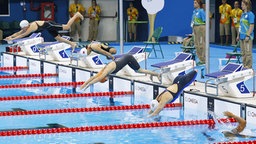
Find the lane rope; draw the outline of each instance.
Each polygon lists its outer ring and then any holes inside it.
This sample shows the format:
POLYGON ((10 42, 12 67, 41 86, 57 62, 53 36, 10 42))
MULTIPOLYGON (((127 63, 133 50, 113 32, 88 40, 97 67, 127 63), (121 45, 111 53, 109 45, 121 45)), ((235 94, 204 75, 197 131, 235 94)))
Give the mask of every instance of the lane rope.
MULTIPOLYGON (((191 120, 183 121, 163 122, 151 122, 147 123, 127 124, 123 124, 109 125, 91 126, 73 127, 67 128, 69 127, 55 128, 35 129, 30 129, 14 130, 4 131, 0 131, 0 136, 11 136, 30 135, 50 134, 59 133, 78 132, 86 132, 95 131, 114 130, 134 129, 150 128, 163 127, 182 126, 204 125, 213 125, 215 120, 209 119, 206 120, 191 120)), ((219 121, 226 122, 236 122, 235 119, 231 118, 229 119, 219 119, 219 121)))
POLYGON ((16 84, 4 85, 0 85, 0 89, 11 89, 16 88, 14 89, 19 88, 27 88, 42 87, 76 87, 81 85, 85 82, 82 81, 80 82, 66 82, 52 83, 48 83, 32 84, 16 84))
MULTIPOLYGON (((74 108, 56 109, 40 110, 36 110, 18 111, 10 111, 0 112, 0 117, 11 116, 31 115, 37 115, 50 114, 71 113, 88 112, 94 112, 111 111, 129 110, 150 109, 150 105, 146 104, 142 105, 133 105, 117 106, 113 106, 95 107, 78 108, 74 108)), ((171 103, 173 104, 168 104, 164 107, 167 108, 182 107, 182 104, 180 103, 171 103)))
POLYGON ((24 74, 10 75, 0 75, 0 79, 9 79, 24 78, 34 78, 39 77, 43 78, 48 77, 54 77, 58 76, 58 74, 50 73, 46 73, 44 74, 24 74))
POLYGON ((11 67, 8 66, 4 67, 0 67, 0 71, 12 71, 25 70, 29 68, 26 66, 13 66, 11 67))
POLYGON ((32 100, 49 99, 54 99, 67 98, 71 98, 88 97, 104 97, 109 96, 111 97, 125 95, 132 95, 135 93, 132 91, 116 91, 114 92, 101 92, 87 93, 83 93, 65 94, 58 94, 46 95, 42 95, 24 96, 14 96, 0 97, 0 101, 8 101, 25 100, 32 100))

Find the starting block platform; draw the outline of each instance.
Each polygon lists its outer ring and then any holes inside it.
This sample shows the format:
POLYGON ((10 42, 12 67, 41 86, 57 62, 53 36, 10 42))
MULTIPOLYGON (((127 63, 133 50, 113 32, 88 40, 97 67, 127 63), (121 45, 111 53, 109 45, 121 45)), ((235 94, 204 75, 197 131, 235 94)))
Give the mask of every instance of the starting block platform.
POLYGON ((70 59, 70 65, 83 67, 92 68, 96 69, 103 68, 105 65, 101 59, 100 60, 100 55, 92 51, 90 55, 87 55, 87 51, 86 48, 83 48, 79 51, 75 51, 71 54, 70 59))
MULTIPOLYGON (((69 55, 66 50, 72 47, 68 44, 63 42, 54 41, 56 42, 50 42, 38 44, 35 46, 38 48, 39 52, 39 59, 48 60, 52 60, 61 62, 64 61, 69 61, 70 59, 69 55), (48 58, 47 56, 48 54, 48 58)), ((68 40, 71 38, 67 36, 61 36, 64 38, 68 40)))
MULTIPOLYGON (((36 45, 44 42, 44 38, 42 36, 41 38, 41 33, 34 33, 29 36, 29 37, 18 39, 11 41, 15 44, 12 45, 16 45, 13 47, 17 46, 15 47, 20 47, 22 51, 23 51, 25 55, 32 56, 38 55, 39 51, 36 46, 36 45)), ((18 52, 17 49, 16 52, 18 52)))
POLYGON ((175 77, 179 75, 184 75, 186 71, 193 68, 194 64, 195 63, 193 59, 193 55, 191 53, 187 53, 181 52, 173 59, 169 61, 158 63, 151 65, 151 66, 156 68, 159 69, 162 74, 162 84, 172 84, 175 77))
POLYGON ((211 74, 208 74, 204 75, 210 78, 210 79, 205 82, 205 93, 208 94, 215 95, 215 96, 219 95, 219 90, 226 96, 234 97, 239 98, 247 97, 251 97, 253 96, 250 92, 245 84, 245 81, 249 79, 253 78, 253 69, 248 69, 244 68, 242 64, 232 63, 228 63, 224 68, 217 72, 209 73, 211 74), (215 93, 209 93, 209 88, 213 88, 215 91, 215 93))

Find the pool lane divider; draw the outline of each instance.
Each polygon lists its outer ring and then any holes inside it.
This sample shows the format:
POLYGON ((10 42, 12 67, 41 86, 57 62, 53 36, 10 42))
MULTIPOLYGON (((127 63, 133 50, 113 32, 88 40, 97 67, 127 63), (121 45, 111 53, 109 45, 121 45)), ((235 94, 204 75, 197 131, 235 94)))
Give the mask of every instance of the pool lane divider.
POLYGON ((65 94, 61 94, 43 95, 25 96, 16 96, 0 97, 0 101, 9 101, 26 100, 32 100, 49 99, 53 99, 70 98, 74 98, 91 97, 104 97, 108 96, 112 97, 119 96, 133 95, 135 93, 132 91, 116 91, 112 92, 99 92, 87 93, 83 93, 65 94))
POLYGON ((0 71, 13 71, 24 70, 28 70, 28 67, 26 66, 13 66, 11 67, 8 66, 4 67, 0 67, 0 71))
MULTIPOLYGON (((203 125, 214 125, 215 121, 211 119, 208 119, 204 120, 191 120, 183 121, 163 122, 150 122, 146 123, 126 124, 109 125, 91 126, 71 127, 70 128, 66 127, 58 128, 54 128, 34 129, 30 129, 14 130, 0 131, 0 137, 3 136, 12 136, 31 135, 50 134, 63 133, 82 132, 102 131, 109 130, 118 130, 133 129, 152 128, 162 127, 183 126, 203 125)), ((221 121, 225 123, 236 122, 234 118, 230 118, 228 119, 220 119, 217 121, 221 121)))
POLYGON ((250 140, 248 141, 233 141, 223 142, 219 142, 213 144, 255 144, 256 142, 256 140, 250 140))
MULTIPOLYGON (((117 106, 113 106, 95 107, 77 108, 73 108, 57 109, 39 110, 35 110, 17 111, 5 111, 0 112, 0 117, 13 116, 33 115, 53 114, 73 113, 90 112, 95 112, 110 111, 114 111, 131 110, 148 109, 150 108, 150 105, 146 104, 142 104, 144 105, 133 105, 117 106)), ((182 107, 182 104, 180 103, 174 103, 170 104, 166 104, 165 108, 169 108, 182 107)))
POLYGON ((24 88, 28 88, 43 87, 76 87, 81 85, 85 82, 81 81, 79 82, 67 82, 51 83, 44 83, 36 84, 38 83, 34 84, 16 84, 4 85, 0 85, 0 89, 11 89, 24 88))
POLYGON ((40 77, 40 78, 51 77, 56 77, 59 75, 55 73, 46 73, 44 74, 24 74, 10 75, 0 75, 0 79, 12 79, 25 78, 29 78, 27 79, 31 78, 35 78, 40 77))

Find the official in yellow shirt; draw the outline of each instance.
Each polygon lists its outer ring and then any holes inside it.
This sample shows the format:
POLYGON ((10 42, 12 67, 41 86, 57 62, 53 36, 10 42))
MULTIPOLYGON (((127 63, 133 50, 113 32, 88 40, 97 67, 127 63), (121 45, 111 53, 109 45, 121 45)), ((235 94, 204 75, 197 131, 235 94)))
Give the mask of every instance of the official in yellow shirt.
POLYGON ((232 41, 232 45, 236 45, 236 39, 239 32, 240 20, 241 16, 243 12, 239 7, 240 6, 238 1, 235 1, 234 4, 234 9, 232 9, 231 14, 231 21, 232 19, 231 27, 232 41))
POLYGON ((98 30, 99 23, 100 19, 101 10, 99 5, 97 5, 96 0, 92 0, 92 5, 90 8, 89 6, 88 13, 90 19, 89 24, 89 34, 88 41, 90 41, 97 40, 98 30))
MULTIPOLYGON (((76 12, 80 12, 83 16, 85 13, 85 9, 83 5, 79 3, 79 0, 74 0, 74 4, 73 2, 69 7, 69 11, 70 17, 73 17, 76 12)), ((73 24, 72 23, 70 35, 73 40, 77 31, 78 34, 78 38, 80 42, 81 40, 81 19, 77 18, 73 24)))
POLYGON ((225 35, 226 37, 226 45, 228 45, 230 32, 230 16, 232 8, 231 7, 228 3, 227 5, 227 0, 222 0, 222 5, 219 6, 220 20, 220 35, 221 45, 223 45, 223 40, 225 35))
POLYGON ((129 5, 129 8, 127 9, 128 23, 128 24, 129 40, 132 41, 132 37, 133 35, 133 40, 136 41, 136 25, 135 23, 131 23, 129 22, 136 21, 138 17, 138 13, 139 14, 137 9, 134 7, 132 1, 129 5))

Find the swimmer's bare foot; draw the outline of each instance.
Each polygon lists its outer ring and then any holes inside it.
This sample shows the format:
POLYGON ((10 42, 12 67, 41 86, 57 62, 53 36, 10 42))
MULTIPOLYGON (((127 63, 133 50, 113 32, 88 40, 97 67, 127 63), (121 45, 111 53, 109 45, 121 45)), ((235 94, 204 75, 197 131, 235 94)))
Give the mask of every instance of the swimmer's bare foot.
POLYGON ((83 15, 79 12, 78 11, 75 15, 81 19, 83 22, 84 19, 83 15))

